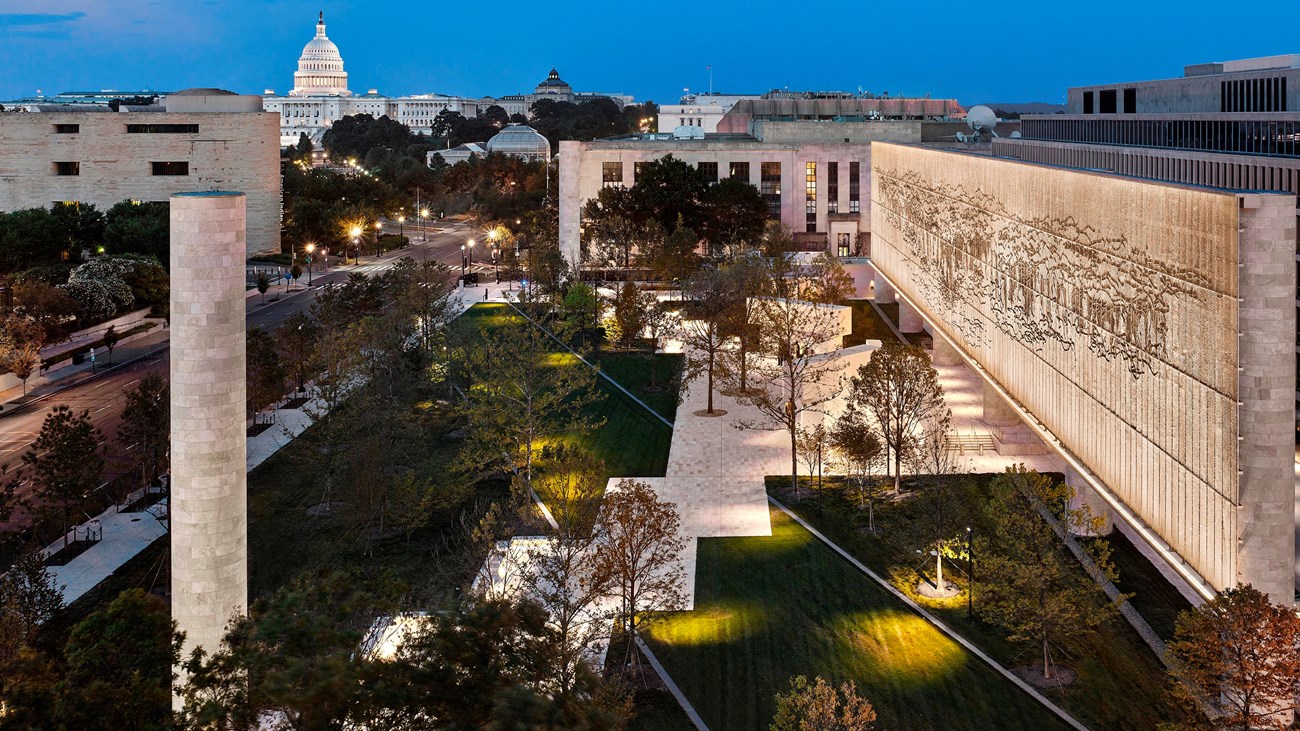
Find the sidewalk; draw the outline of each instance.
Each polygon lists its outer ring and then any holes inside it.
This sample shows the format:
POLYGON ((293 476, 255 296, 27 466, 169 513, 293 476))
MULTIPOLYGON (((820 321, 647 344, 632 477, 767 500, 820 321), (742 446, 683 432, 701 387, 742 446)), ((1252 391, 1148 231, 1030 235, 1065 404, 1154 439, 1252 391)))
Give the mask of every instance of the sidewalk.
POLYGON ((107 363, 108 353, 102 348, 97 350, 97 362, 93 364, 88 360, 80 365, 71 365, 71 361, 66 361, 58 368, 29 378, 25 397, 21 385, 0 393, 0 415, 16 407, 42 400, 50 395, 118 368, 161 349, 170 340, 170 330, 164 326, 154 329, 137 340, 115 347, 111 364, 107 363))

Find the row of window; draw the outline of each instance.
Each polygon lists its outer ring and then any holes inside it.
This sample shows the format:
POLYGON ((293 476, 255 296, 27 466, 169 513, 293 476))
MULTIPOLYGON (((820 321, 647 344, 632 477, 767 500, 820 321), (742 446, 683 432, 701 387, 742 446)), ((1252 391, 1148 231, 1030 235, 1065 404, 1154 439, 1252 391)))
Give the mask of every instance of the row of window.
MULTIPOLYGON (((156 161, 150 163, 152 176, 189 176, 189 161, 156 161)), ((53 163, 53 174, 57 176, 80 176, 80 163, 76 161, 58 161, 53 163)))
POLYGON ((1300 121, 1228 121, 1211 119, 1147 120, 1071 120, 1026 118, 1022 122, 1022 134, 1026 139, 1050 141, 1142 146, 1290 157, 1300 156, 1300 121))
MULTIPOLYGON (((760 162, 759 192, 768 205, 770 216, 779 220, 781 204, 781 162, 760 162)), ((807 162, 805 173, 806 220, 807 232, 816 232, 817 162, 807 162)), ((827 162, 827 179, 828 213, 839 213, 839 186, 840 180, 838 162, 827 162)), ((849 165, 849 213, 859 213, 861 191, 860 162, 852 161, 849 165)), ((607 185, 620 185, 624 183, 624 162, 616 161, 602 161, 602 184, 607 185)), ((728 175, 749 183, 751 170, 749 161, 734 161, 729 163, 728 175)), ((719 163, 715 161, 697 162, 697 168, 710 184, 719 181, 719 163)), ((634 174, 638 176, 645 162, 634 162, 634 174)))
MULTIPOLYGON (((1094 108, 1094 91, 1087 91, 1083 92, 1083 114, 1095 114, 1098 110, 1102 114, 1114 114, 1119 112, 1118 103, 1118 90, 1111 89, 1096 92, 1098 104, 1094 108)), ((1137 90, 1133 88, 1125 88, 1123 92, 1123 113, 1129 114, 1137 112, 1136 106, 1137 90)))
MULTIPOLYGON (((199 134, 199 124, 126 124, 126 130, 127 134, 199 134)), ((55 134, 80 134, 80 124, 56 124, 52 126, 55 134)))
POLYGON ((1286 77, 1281 77, 1264 78, 1221 81, 1221 112, 1287 112, 1286 97, 1286 77))

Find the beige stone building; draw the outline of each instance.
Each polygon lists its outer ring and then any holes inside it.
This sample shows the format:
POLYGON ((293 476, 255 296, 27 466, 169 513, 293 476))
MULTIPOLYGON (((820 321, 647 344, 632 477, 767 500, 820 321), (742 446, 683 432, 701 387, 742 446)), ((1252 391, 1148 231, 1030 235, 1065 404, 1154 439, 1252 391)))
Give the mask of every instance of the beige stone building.
POLYGON ((103 211, 122 201, 167 201, 176 193, 238 189, 247 195, 247 253, 280 251, 281 183, 278 115, 263 112, 261 97, 237 95, 216 89, 197 89, 170 94, 162 105, 113 109, 102 105, 39 107, 39 111, 0 113, 0 210, 7 211, 66 202, 94 204, 103 211))
POLYGON ((1294 375, 1296 198, 1294 194, 1219 190, 939 150, 879 143, 873 146, 872 253, 877 292, 896 290, 906 317, 922 317, 937 340, 961 353, 1098 494, 1204 596, 1245 581, 1285 602, 1293 598, 1295 549, 1292 379, 1294 375))

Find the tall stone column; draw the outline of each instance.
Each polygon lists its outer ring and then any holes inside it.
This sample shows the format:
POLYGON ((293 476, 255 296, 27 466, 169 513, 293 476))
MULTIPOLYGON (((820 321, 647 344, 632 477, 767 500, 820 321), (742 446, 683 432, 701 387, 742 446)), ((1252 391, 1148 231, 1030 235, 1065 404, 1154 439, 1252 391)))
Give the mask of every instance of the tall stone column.
POLYGON ((874 288, 875 292, 874 299, 877 304, 881 304, 892 303, 896 301, 896 293, 894 288, 885 280, 884 276, 877 271, 874 275, 874 288))
POLYGON ((580 171, 581 149, 585 143, 574 141, 562 141, 559 146, 558 183, 558 230, 560 251, 571 265, 578 267, 581 263, 581 209, 583 204, 580 188, 580 171))
POLYGON ((919 333, 923 331, 924 321, 915 307, 905 300, 899 300, 899 330, 903 333, 919 333))
POLYGON ((935 365, 945 366, 958 365, 963 363, 963 359, 959 353, 948 341, 948 340, 940 335, 933 335, 932 340, 933 344, 932 361, 935 365))
POLYGON ((1084 526, 1069 526, 1071 533, 1082 536, 1104 536, 1110 534, 1114 528, 1113 518, 1108 504, 1076 471, 1067 466, 1064 475, 1065 483, 1075 490, 1075 494, 1070 504, 1071 510, 1077 510, 1085 506, 1095 524, 1084 526))
POLYGON ((1241 298, 1238 313, 1238 406, 1239 455, 1237 580, 1268 594, 1272 602, 1291 603, 1294 598, 1295 521, 1294 506, 1294 399, 1296 358, 1293 337, 1296 327, 1295 291, 1296 198, 1291 195, 1248 194, 1240 197, 1239 246, 1241 298))
POLYGON ((196 647, 216 652, 231 616, 247 611, 247 596, 245 370, 246 345, 245 302, 246 210, 244 193, 206 192, 171 196, 170 289, 171 325, 170 383, 172 472, 170 498, 172 614, 185 637, 184 658, 196 647))
POLYGON ((987 424, 993 426, 1008 426, 1019 425, 1021 421, 1019 414, 1008 404, 993 386, 986 381, 982 381, 983 387, 983 415, 982 420, 987 424))

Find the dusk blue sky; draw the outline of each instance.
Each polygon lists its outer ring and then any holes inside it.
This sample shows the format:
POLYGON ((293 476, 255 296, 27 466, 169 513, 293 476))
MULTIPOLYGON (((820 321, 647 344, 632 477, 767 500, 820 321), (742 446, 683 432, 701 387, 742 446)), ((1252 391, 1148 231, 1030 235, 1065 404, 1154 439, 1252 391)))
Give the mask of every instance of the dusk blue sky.
POLYGON ((662 103, 674 103, 684 87, 705 91, 711 63, 717 92, 761 92, 773 88, 868 91, 956 98, 963 102, 1062 102, 1068 85, 1177 77, 1185 64, 1300 51, 1292 22, 1243 21, 1222 5, 1199 2, 897 2, 609 2, 546 2, 446 3, 369 0, 0 0, 0 100, 76 89, 169 90, 208 85, 248 93, 287 92, 301 47, 312 37, 317 10, 324 10, 330 36, 341 49, 354 92, 375 88, 386 94, 437 92, 459 95, 499 95, 530 90, 554 65, 577 90, 627 93, 662 103))

